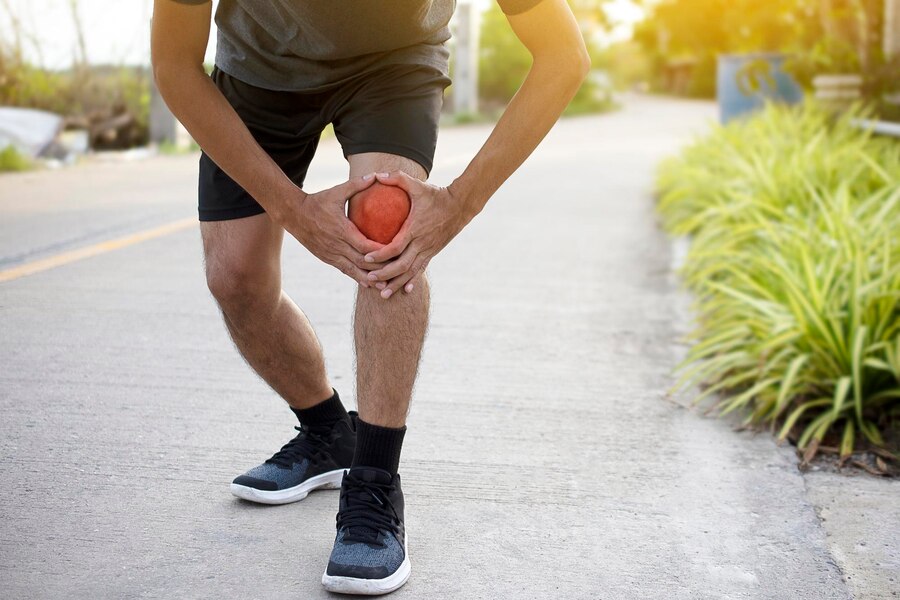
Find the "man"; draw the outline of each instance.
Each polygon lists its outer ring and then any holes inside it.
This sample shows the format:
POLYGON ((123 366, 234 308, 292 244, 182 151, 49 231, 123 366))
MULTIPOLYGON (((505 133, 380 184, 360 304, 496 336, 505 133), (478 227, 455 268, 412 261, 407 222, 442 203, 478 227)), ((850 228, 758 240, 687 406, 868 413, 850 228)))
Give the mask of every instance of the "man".
POLYGON ((455 0, 266 0, 220 0, 215 16, 218 29, 216 65, 210 77, 202 70, 211 17, 211 0, 155 0, 152 36, 153 74, 167 104, 204 150, 200 162, 199 210, 208 284, 236 346, 253 369, 284 398, 300 422, 299 434, 268 460, 233 481, 232 493, 250 501, 277 504, 301 500, 311 489, 341 486, 336 535, 323 583, 329 591, 380 595, 401 587, 411 574, 404 525, 404 500, 397 472, 406 418, 428 319, 429 289, 424 271, 430 260, 456 236, 545 136, 586 76, 590 63, 577 25, 565 0, 498 0, 513 30, 535 58, 530 73, 482 148, 459 177, 445 188, 425 183, 432 164, 443 91, 449 83, 446 43, 455 0), (354 321, 359 415, 347 412, 329 382, 317 338, 301 310, 281 290, 280 251, 285 230, 316 256, 358 282, 354 321), (367 240, 345 216, 346 201, 376 181, 406 190, 413 207, 400 233, 386 246, 367 240), (310 195, 301 189, 322 129, 331 122, 349 165, 349 181, 310 195))

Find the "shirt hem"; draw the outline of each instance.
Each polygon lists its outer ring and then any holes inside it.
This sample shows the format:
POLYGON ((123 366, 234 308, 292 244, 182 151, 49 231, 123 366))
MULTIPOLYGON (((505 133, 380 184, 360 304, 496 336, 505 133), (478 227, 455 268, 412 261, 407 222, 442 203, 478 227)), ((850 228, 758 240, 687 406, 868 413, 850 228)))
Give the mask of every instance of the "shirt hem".
MULTIPOLYGON (((297 83, 289 83, 273 68, 251 68, 239 61, 232 61, 229 55, 216 58, 216 65, 220 70, 241 81, 252 86, 272 91, 317 93, 330 90, 354 78, 388 65, 401 64, 411 64, 434 68, 449 79, 449 51, 441 44, 413 46, 387 53, 383 56, 335 81, 323 81, 319 78, 310 77, 304 83, 302 74, 297 76, 297 83), (268 74, 261 75, 261 71, 268 71, 268 74), (408 51, 413 48, 418 51, 408 51)), ((320 72, 327 68, 323 62, 320 72)))

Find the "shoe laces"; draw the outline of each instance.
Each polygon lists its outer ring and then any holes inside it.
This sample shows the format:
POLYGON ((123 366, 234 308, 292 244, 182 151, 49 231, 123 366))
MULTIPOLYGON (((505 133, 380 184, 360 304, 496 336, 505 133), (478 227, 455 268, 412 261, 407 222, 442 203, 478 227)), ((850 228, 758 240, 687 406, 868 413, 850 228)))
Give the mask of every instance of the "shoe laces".
POLYGON ((342 493, 346 505, 336 516, 338 529, 346 528, 343 542, 360 542, 384 547, 384 541, 380 534, 387 531, 399 534, 401 521, 388 496, 394 489, 394 484, 386 485, 362 480, 354 476, 351 471, 347 471, 344 476, 342 493))
POLYGON ((328 445, 332 428, 308 428, 302 425, 294 427, 299 433, 270 458, 264 462, 286 468, 292 468, 293 464, 300 462, 305 458, 315 463, 324 452, 324 448, 328 445))

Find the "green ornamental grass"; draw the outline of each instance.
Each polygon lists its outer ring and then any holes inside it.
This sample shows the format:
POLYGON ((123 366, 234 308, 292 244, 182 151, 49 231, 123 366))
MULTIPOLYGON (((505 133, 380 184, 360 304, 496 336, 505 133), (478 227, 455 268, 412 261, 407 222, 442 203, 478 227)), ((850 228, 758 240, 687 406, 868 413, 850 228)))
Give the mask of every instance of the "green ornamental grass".
POLYGON ((783 439, 793 434, 808 462, 824 440, 837 446, 845 460, 863 437, 874 445, 883 445, 883 431, 896 420, 900 407, 900 143, 890 138, 877 138, 851 125, 852 113, 836 121, 813 103, 791 108, 770 106, 759 116, 719 128, 661 167, 659 211, 666 231, 692 240, 681 275, 696 298, 697 327, 691 336, 692 345, 676 387, 705 386, 697 401, 713 396, 722 412, 745 411, 748 424, 769 424, 783 439))

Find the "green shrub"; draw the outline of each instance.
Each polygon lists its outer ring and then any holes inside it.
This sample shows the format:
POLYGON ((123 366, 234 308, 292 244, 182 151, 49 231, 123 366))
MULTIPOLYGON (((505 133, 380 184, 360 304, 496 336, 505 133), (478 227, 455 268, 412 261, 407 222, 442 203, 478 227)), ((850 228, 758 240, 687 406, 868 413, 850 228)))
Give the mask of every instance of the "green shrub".
POLYGON ((9 145, 0 150, 0 172, 19 171, 29 170, 32 166, 30 161, 19 153, 13 146, 9 145))
POLYGON ((852 114, 834 123, 824 111, 811 104, 795 108, 769 106, 761 116, 720 128, 661 167, 659 212, 666 230, 692 238, 682 275, 695 296, 698 322, 679 386, 707 385, 697 401, 715 393, 720 411, 747 410, 747 423, 777 425, 781 439, 794 432, 809 461, 823 440, 839 445, 842 457, 848 456, 861 436, 879 446, 900 405, 900 145, 895 140, 874 138, 849 124, 852 114))

